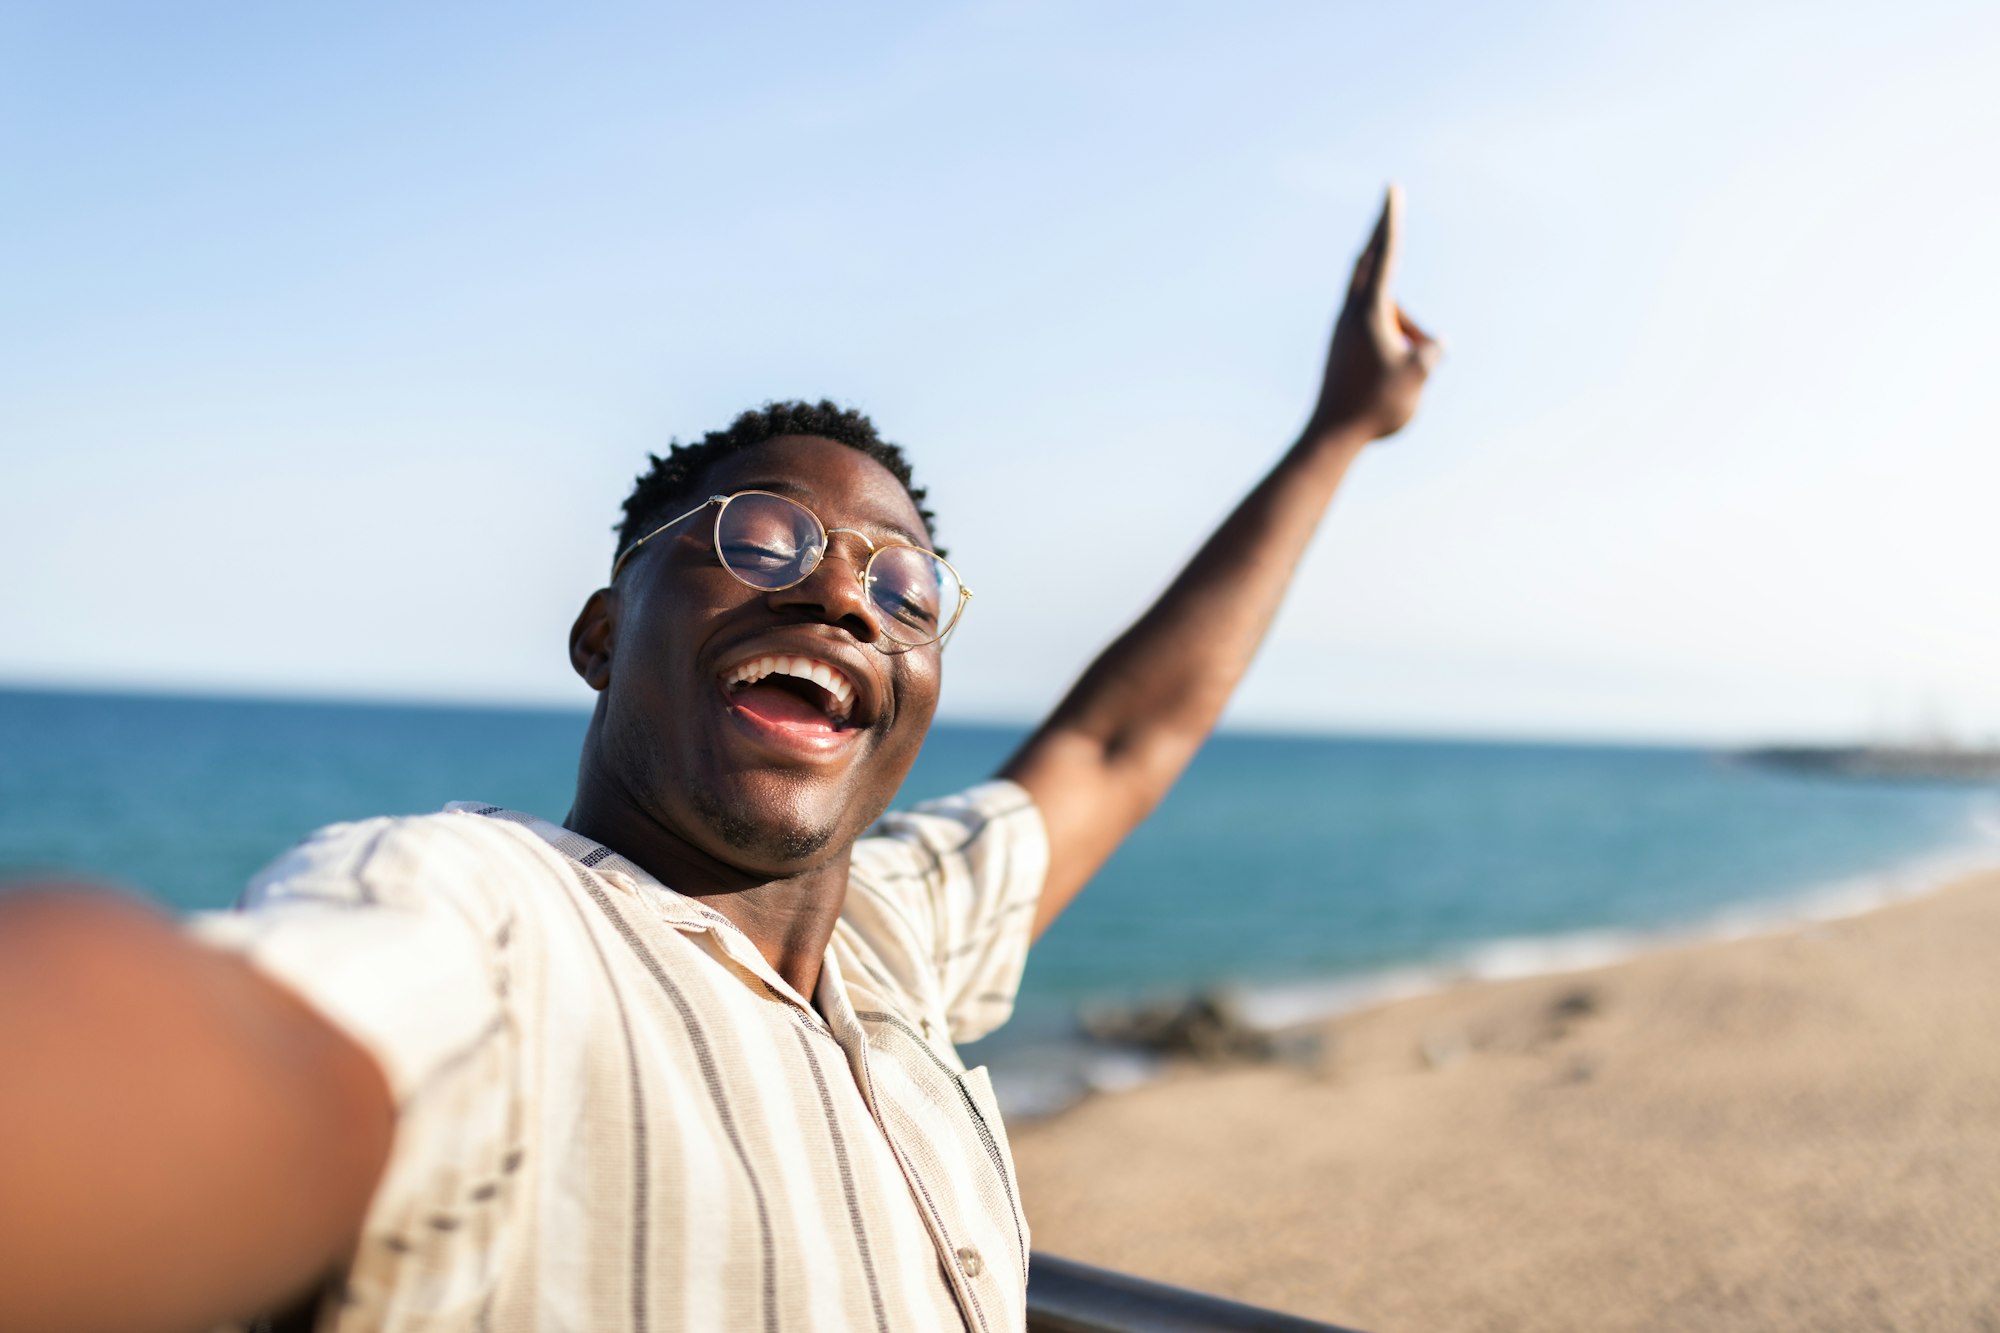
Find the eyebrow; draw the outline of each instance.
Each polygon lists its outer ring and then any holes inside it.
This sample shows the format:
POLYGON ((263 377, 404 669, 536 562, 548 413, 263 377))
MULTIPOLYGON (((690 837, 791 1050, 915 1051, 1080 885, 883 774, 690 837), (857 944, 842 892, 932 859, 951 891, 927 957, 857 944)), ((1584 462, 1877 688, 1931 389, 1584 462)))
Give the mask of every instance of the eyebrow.
MULTIPOLYGON (((733 491, 762 490, 777 493, 798 501, 819 515, 823 503, 811 489, 784 478, 755 479, 751 478, 738 483, 733 491)), ((895 522, 879 522, 874 525, 874 532, 929 551, 929 536, 913 533, 895 522)), ((828 526, 837 528, 848 526, 840 522, 828 526)), ((821 522, 825 523, 825 516, 821 514, 821 522)))

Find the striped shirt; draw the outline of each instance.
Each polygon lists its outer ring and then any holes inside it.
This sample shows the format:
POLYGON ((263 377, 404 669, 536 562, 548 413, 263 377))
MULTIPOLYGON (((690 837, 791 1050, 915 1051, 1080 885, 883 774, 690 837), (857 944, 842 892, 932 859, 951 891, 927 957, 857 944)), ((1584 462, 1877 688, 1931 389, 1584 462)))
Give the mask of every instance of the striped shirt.
POLYGON ((463 803, 440 814, 335 825, 314 835, 261 875, 246 895, 247 913, 200 918, 193 928, 301 994, 378 1058, 399 1108, 395 1144, 341 1294, 319 1326, 339 1330, 714 1330, 1023 1328, 1028 1238, 1004 1131, 985 1070, 966 1071, 952 1044, 992 1030, 1010 1014, 1048 856, 1039 814, 1021 787, 1001 781, 888 818, 854 847, 848 897, 809 1005, 728 919, 589 839, 529 816, 463 803))

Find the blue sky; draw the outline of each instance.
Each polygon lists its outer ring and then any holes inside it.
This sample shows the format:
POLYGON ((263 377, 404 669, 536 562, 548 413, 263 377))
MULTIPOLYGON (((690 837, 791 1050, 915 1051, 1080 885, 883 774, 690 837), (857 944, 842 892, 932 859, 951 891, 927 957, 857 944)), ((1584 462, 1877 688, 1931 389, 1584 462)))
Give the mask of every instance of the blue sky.
POLYGON ((1232 716, 1257 727, 1733 740, 1949 727, 2000 734, 2000 626, 1995 597, 2000 262, 1989 239, 2000 207, 2000 10, 1923 2, 1891 5, 1088 5, 511 7, 8 6, 0 18, 0 681, 584 704, 562 651, 569 619, 609 562, 611 519, 645 453, 769 397, 830 396, 863 408, 912 451, 977 600, 950 653, 945 715, 1032 719, 1153 592, 1298 429, 1344 273, 1387 179, 1409 190, 1403 303, 1450 344, 1419 424, 1357 468, 1232 716))

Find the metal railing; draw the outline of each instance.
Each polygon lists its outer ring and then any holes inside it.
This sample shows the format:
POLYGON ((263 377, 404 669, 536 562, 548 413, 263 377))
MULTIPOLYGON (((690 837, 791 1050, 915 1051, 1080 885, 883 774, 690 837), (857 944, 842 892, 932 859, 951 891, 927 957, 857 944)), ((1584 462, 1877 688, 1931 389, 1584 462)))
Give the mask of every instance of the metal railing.
POLYGON ((1031 1256, 1027 1302, 1028 1333, 1356 1333, 1352 1330, 1128 1275, 1035 1251, 1031 1256))

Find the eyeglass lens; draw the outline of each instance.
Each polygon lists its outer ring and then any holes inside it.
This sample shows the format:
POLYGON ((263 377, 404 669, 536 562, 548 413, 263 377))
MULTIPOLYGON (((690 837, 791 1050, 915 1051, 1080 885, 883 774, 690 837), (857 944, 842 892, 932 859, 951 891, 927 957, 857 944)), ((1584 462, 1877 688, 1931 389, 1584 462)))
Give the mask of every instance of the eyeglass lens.
MULTIPOLYGON (((752 492, 737 494, 721 509, 716 528, 716 547, 726 567, 743 582, 759 589, 776 590, 796 585, 810 575, 826 554, 826 538, 815 516, 798 504, 778 496, 752 492)), ((912 647, 933 641, 944 632, 944 618, 955 613, 961 604, 960 584, 950 568, 934 555, 913 546, 893 545, 879 548, 868 562, 863 583, 889 637, 912 647)))

